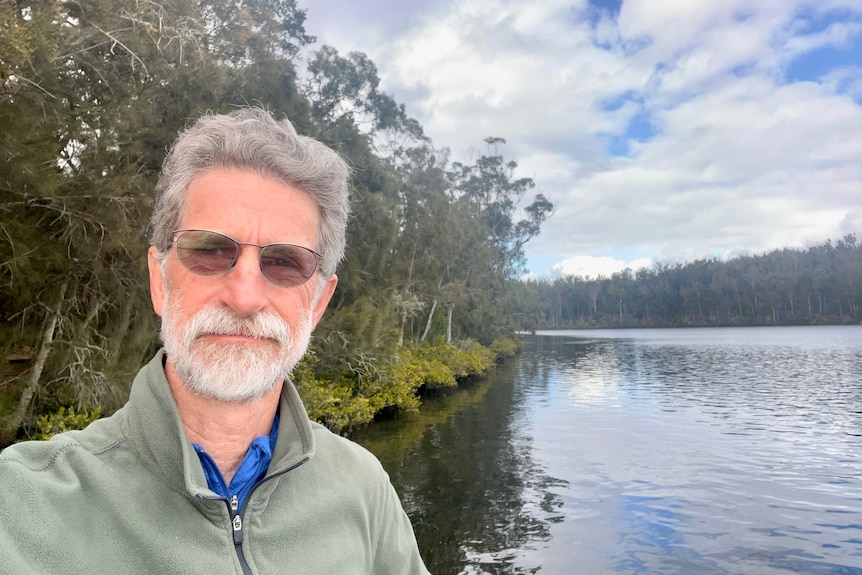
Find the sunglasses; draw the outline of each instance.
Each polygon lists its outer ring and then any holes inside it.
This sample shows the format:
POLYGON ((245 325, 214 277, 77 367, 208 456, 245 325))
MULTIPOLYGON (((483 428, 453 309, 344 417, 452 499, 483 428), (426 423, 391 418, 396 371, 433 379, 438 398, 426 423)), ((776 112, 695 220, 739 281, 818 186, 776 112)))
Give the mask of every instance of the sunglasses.
POLYGON ((172 240, 176 247, 176 255, 183 266, 193 273, 202 276, 217 276, 228 272, 234 267, 238 260, 241 245, 260 247, 259 262, 261 272, 271 283, 284 288, 295 287, 303 284, 311 278, 322 263, 321 255, 305 247, 284 243, 276 243, 261 245, 249 242, 241 242, 227 235, 210 230, 189 229, 175 231, 172 240))

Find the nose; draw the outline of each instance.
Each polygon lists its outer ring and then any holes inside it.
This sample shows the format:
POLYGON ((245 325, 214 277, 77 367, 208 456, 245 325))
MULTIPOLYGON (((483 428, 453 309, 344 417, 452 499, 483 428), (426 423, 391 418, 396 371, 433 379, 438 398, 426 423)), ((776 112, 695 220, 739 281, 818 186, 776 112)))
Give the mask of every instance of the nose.
POLYGON ((266 290, 268 282, 260 269, 259 256, 260 249, 254 246, 241 245, 236 265, 223 276, 224 286, 221 298, 224 304, 231 308, 238 317, 248 317, 264 309, 269 302, 266 290))

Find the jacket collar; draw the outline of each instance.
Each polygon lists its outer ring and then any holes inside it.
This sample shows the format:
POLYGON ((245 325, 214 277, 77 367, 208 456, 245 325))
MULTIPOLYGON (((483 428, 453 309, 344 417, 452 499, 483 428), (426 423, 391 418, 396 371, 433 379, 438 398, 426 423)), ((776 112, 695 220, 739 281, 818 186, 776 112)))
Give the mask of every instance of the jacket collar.
MULTIPOLYGON (((213 493, 209 489, 198 457, 184 430, 180 416, 164 373, 164 350, 160 350, 152 360, 140 370, 132 385, 129 401, 123 409, 128 436, 147 467, 174 489, 195 496, 211 497, 213 493)), ((287 379, 283 387, 280 400, 280 417, 277 441, 267 475, 277 474, 288 470, 314 455, 314 444, 311 424, 294 385, 287 379)))

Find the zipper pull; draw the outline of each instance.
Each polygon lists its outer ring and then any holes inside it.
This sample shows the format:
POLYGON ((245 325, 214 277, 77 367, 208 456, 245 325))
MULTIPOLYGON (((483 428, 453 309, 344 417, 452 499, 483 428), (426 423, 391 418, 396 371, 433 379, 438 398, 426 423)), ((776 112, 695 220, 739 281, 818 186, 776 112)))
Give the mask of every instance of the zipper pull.
POLYGON ((242 519, 240 515, 236 513, 232 520, 233 535, 234 545, 241 545, 243 541, 243 530, 242 519))
POLYGON ((243 533, 242 529, 243 525, 242 518, 238 511, 238 497, 235 493, 229 500, 229 504, 234 542, 237 545, 241 545, 243 538, 243 533))

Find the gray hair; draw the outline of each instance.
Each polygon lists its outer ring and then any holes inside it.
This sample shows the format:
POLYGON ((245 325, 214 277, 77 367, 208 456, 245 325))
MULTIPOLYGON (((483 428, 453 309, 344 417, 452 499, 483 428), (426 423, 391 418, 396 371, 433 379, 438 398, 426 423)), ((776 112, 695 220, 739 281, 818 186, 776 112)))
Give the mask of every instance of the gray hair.
POLYGON ((187 190, 194 179, 210 169, 221 168, 247 170, 298 188, 307 194, 320 208, 317 249, 323 257, 321 271, 324 277, 332 276, 344 255, 349 208, 347 180, 351 171, 344 159, 336 152, 317 140, 298 134, 289 119, 277 121, 264 109, 248 107, 237 110, 227 115, 207 114, 180 134, 165 159, 157 185, 154 211, 151 219, 152 229, 151 243, 164 255, 172 244, 172 232, 176 230, 182 216, 187 190))

